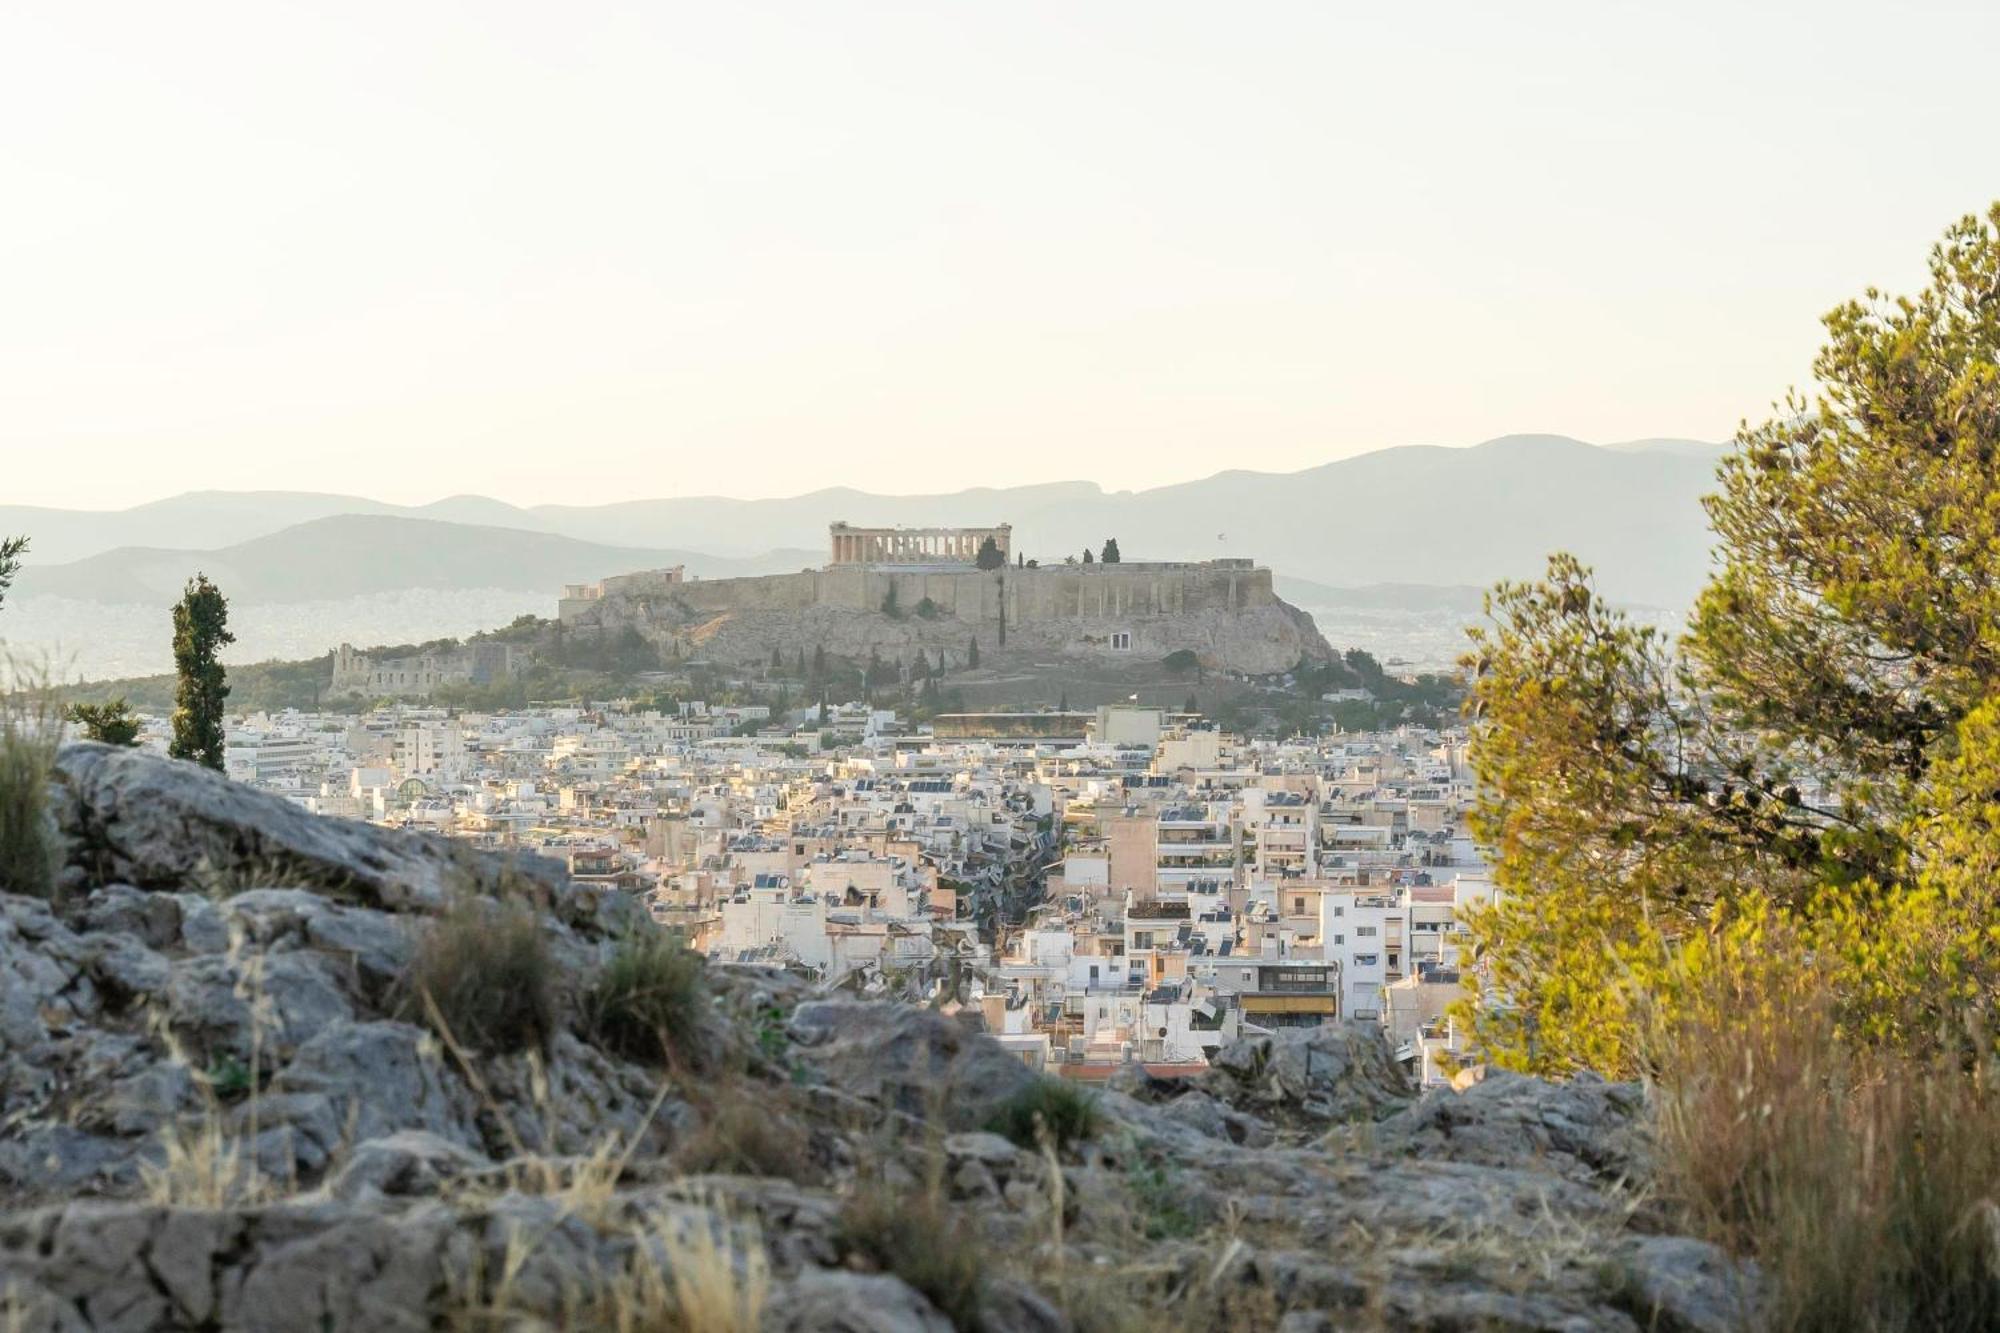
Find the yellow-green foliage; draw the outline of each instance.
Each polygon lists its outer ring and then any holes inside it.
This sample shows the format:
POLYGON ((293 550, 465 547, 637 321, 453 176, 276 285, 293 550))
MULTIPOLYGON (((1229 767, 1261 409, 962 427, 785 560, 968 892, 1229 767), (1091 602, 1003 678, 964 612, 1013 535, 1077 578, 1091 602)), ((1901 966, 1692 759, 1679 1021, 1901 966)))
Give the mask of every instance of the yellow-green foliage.
POLYGON ((1918 1046, 1960 1040, 1948 1020, 1959 1009, 2000 999, 1992 900, 2000 842, 2000 374, 2000 208, 1957 224, 1933 253, 1929 288, 1894 303, 1874 292, 1827 315, 1828 342, 1815 363, 1818 396, 1789 400, 1768 424, 1743 431, 1708 504, 1720 564, 1678 643, 1632 624, 1598 598, 1582 565, 1558 555, 1541 584, 1500 586, 1489 603, 1494 624, 1474 636, 1471 712, 1481 793, 1474 830, 1495 847, 1499 901, 1467 922, 1479 959, 1480 995, 1459 1012, 1487 1059, 1551 1074, 1588 1066, 1614 1075, 1641 1069, 1640 1019, 1674 1003, 1718 931, 1759 930, 1828 962, 1823 978, 1843 1037, 1918 1046))

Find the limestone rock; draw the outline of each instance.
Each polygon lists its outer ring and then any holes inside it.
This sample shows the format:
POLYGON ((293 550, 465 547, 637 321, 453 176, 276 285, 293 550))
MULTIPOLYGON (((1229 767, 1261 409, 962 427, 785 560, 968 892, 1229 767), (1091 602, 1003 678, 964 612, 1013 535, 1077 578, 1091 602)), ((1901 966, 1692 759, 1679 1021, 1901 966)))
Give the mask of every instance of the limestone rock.
POLYGON ((1034 1075, 995 1042, 932 1010, 889 1003, 834 999, 808 1002, 797 1007, 788 1026, 800 1062, 847 1093, 862 1096, 885 1108, 923 1119, 939 1114, 950 1124, 971 1129, 985 1124, 1003 1103, 1032 1082, 1034 1075))
POLYGON ((953 1333, 953 1324, 913 1289, 896 1277, 811 1269, 775 1292, 762 1324, 766 1333, 953 1333))
POLYGON ((1650 1173, 1643 1120, 1645 1098, 1637 1083, 1612 1083, 1587 1073, 1559 1083, 1496 1070, 1462 1091, 1439 1090, 1383 1121, 1376 1129, 1377 1142, 1386 1149, 1421 1157, 1498 1166, 1520 1166, 1544 1160, 1561 1169, 1636 1182, 1650 1173))
POLYGON ((1682 1236, 1642 1236, 1630 1241, 1616 1259, 1626 1279, 1628 1306, 1646 1327, 1668 1333, 1735 1333, 1757 1325, 1759 1279, 1755 1265, 1737 1262, 1709 1242, 1682 1236))
MULTIPOLYGON (((200 765, 166 760, 135 750, 79 741, 65 746, 57 757, 55 815, 67 842, 72 882, 80 878, 86 886, 123 883, 146 889, 230 891, 256 887, 310 887, 335 898, 393 910, 438 909, 482 872, 467 867, 480 858, 440 837, 381 829, 355 821, 318 817, 283 799, 234 782, 200 765)), ((548 878, 542 869, 522 871, 548 878)))
POLYGON ((1377 1119, 1406 1105, 1415 1091, 1396 1062, 1380 1028, 1353 1021, 1313 1028, 1285 1028, 1270 1034, 1240 1037, 1217 1052, 1201 1082, 1203 1089, 1231 1106, 1298 1127, 1377 1119))

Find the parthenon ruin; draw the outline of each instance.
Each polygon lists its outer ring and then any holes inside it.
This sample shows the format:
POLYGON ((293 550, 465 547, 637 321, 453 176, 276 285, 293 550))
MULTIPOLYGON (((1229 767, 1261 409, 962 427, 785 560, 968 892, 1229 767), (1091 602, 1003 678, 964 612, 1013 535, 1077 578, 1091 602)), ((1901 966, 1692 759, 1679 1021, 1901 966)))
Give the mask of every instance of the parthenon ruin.
POLYGON ((830 525, 830 566, 885 564, 972 564, 985 541, 992 538, 1003 559, 1010 556, 1011 524, 988 528, 917 528, 905 527, 859 528, 840 521, 830 525))

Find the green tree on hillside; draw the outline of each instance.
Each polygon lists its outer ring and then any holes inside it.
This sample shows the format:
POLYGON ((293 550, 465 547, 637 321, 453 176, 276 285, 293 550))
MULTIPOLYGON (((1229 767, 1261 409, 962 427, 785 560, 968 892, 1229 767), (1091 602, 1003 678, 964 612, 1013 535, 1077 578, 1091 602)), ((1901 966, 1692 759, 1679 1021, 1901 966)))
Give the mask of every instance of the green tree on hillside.
POLYGON ((219 771, 224 767, 224 708, 229 692, 226 673, 218 657, 219 650, 236 640, 227 627, 227 600, 203 573, 190 580, 173 612, 175 658, 178 680, 169 751, 174 758, 192 760, 219 771))
POLYGON ((87 739, 112 745, 129 747, 137 744, 142 724, 123 697, 103 704, 74 703, 65 711, 68 720, 82 728, 87 739))
POLYGON ((1104 543, 1100 557, 1101 563, 1108 564, 1120 563, 1122 558, 1116 538, 1110 538, 1104 543))
POLYGON ((1481 1001, 1465 1012, 1484 1051, 1506 1065, 1536 1070, 1634 1071, 1641 1010, 1671 1013, 1678 984, 1719 939, 1802 938, 1811 957, 1836 969, 1846 1030, 1890 1043, 1934 1037, 1961 1009, 2000 1001, 1999 875, 1966 872, 2000 859, 2000 423, 2000 206, 1954 225, 1931 256, 1929 287, 1897 302, 1873 290, 1824 317, 1828 340, 1814 362, 1817 396, 1790 395, 1766 424, 1742 430, 1707 504, 1721 561, 1678 644, 1612 610, 1575 559, 1556 556, 1541 583, 1501 585, 1489 599, 1494 627, 1474 635, 1472 714, 1481 791, 1475 831, 1496 849, 1500 900, 1470 923, 1486 974, 1481 1001))
POLYGON ((980 663, 979 652, 979 647, 976 636, 969 639, 967 655, 967 669, 977 669, 980 663))
POLYGON ((1085 548, 1082 553, 1081 560, 1081 564, 1090 565, 1094 563, 1095 558, 1092 552, 1089 548, 1085 548))
POLYGON ((975 567, 982 571, 990 571, 1002 568, 1005 563, 1005 557, 998 547, 995 539, 990 536, 983 539, 975 557, 975 567))
POLYGON ((20 568, 19 556, 27 550, 30 540, 23 535, 0 539, 0 602, 4 602, 4 598, 20 568))

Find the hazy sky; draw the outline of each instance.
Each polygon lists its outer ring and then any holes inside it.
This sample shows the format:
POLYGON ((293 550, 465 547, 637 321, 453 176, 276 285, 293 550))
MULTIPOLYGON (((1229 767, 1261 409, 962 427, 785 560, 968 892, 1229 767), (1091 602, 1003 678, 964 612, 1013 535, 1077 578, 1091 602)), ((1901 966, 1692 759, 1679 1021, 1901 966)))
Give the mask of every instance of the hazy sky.
POLYGON ((0 502, 113 507, 196 487, 335 489, 412 503, 470 490, 528 503, 693 493, 782 494, 836 482, 895 492, 1078 477, 1134 488, 1240 467, 1284 471, 1395 443, 1463 444, 1510 431, 1720 438, 1806 373, 1823 309, 1872 282, 1907 289, 1941 228, 2000 194, 1989 63, 2000 46, 2000 5, 1793 3, 969 3, 874 4, 149 3, 7 5, 0 29, 0 502))

